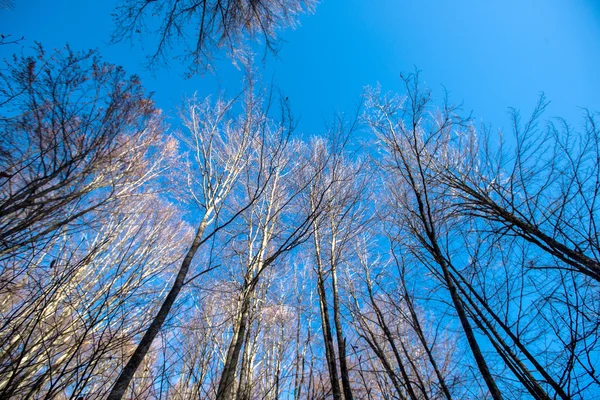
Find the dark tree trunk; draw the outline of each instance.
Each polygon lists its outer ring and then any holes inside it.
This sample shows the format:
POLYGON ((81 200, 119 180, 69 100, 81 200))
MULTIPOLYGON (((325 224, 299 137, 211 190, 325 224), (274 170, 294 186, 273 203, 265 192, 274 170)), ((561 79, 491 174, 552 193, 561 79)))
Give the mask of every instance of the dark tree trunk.
POLYGON ((353 396, 350 384, 349 373, 347 365, 346 352, 346 340, 343 334, 340 318, 340 312, 338 291, 336 265, 336 261, 332 261, 332 273, 333 308, 333 312, 335 327, 338 349, 342 386, 345 400, 353 400, 353 396))
POLYGON ((233 400, 235 390, 235 375, 242 347, 244 343, 247 327, 248 318, 250 310, 250 294, 246 293, 243 296, 239 314, 237 321, 227 354, 222 374, 219 383, 216 400, 233 400))
POLYGON ((207 217, 205 217, 199 226, 193 241, 180 267, 173 285, 155 317, 123 370, 119 376, 108 397, 107 400, 120 400, 123 396, 133 377, 139 366, 152 345, 154 339, 159 332, 184 284, 191 263, 201 243, 204 232, 207 226, 207 217))
POLYGON ((342 398, 339 384, 336 359, 331 327, 328 305, 327 304, 326 294, 322 270, 320 266, 319 267, 317 282, 320 305, 322 324, 322 328, 326 353, 326 357, 332 389, 332 393, 334 400, 341 400, 342 398))

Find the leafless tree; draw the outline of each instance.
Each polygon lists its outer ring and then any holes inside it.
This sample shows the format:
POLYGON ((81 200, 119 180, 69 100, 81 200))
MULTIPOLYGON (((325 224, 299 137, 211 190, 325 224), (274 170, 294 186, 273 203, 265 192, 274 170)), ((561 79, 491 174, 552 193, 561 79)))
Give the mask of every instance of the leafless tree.
POLYGON ((137 77, 128 78, 121 68, 102 62, 96 52, 76 53, 67 48, 47 56, 39 45, 35 57, 15 56, 0 73, 0 125, 3 133, 0 139, 0 258, 4 259, 26 249, 30 250, 62 229, 76 230, 75 221, 83 219, 89 212, 109 209, 113 200, 130 192, 144 183, 156 170, 143 170, 148 165, 145 151, 159 142, 160 120, 152 102, 143 90, 137 77))
POLYGON ((117 7, 113 15, 117 26, 112 41, 117 42, 129 38, 151 34, 157 43, 154 51, 149 57, 149 64, 154 65, 168 61, 170 51, 174 52, 177 58, 183 59, 189 66, 189 74, 211 68, 211 63, 220 49, 224 49, 231 57, 236 58, 247 52, 250 40, 263 38, 265 49, 276 52, 278 45, 277 30, 296 25, 299 15, 314 8, 315 0, 172 0, 165 1, 122 0, 117 7))
MULTIPOLYGON (((262 156, 253 169, 249 169, 249 180, 246 186, 251 187, 256 175, 270 174, 272 178, 265 188, 263 197, 253 204, 242 217, 243 224, 237 235, 243 241, 232 244, 239 247, 234 254, 243 255, 242 260, 245 265, 239 299, 239 310, 233 325, 233 334, 216 398, 229 399, 235 395, 234 379, 243 346, 244 351, 250 349, 245 339, 250 328, 251 307, 256 295, 256 289, 265 271, 281 263, 283 257, 307 241, 312 233, 312 223, 322 213, 327 200, 327 192, 320 193, 315 199, 315 207, 311 209, 301 207, 308 195, 310 186, 316 173, 310 164, 312 160, 310 156, 303 157, 307 152, 306 146, 298 141, 281 140, 277 131, 275 135, 265 136, 258 144, 262 156)), ((249 381, 243 377, 247 371, 242 370, 239 375, 243 378, 236 398, 244 399, 248 397, 248 389, 244 387, 249 381)), ((247 194, 242 193, 242 203, 246 202, 247 194)), ((242 358, 242 368, 249 366, 242 358)), ((277 383, 273 389, 276 394, 279 386, 277 383)), ((271 310, 280 308, 272 306, 271 310)), ((262 313, 267 311, 262 307, 262 313)))
POLYGON ((565 267, 600 282, 600 250, 595 218, 597 212, 596 195, 600 186, 600 172, 596 157, 599 153, 598 132, 594 113, 586 112, 582 131, 578 132, 561 119, 549 123, 545 128, 539 126, 541 116, 547 104, 542 96, 530 118, 523 125, 519 112, 512 110, 514 146, 511 150, 507 138, 494 145, 489 134, 481 136, 481 140, 474 139, 473 144, 476 160, 472 157, 454 168, 440 166, 444 183, 458 195, 462 212, 488 220, 498 232, 518 236, 537 246, 561 262, 565 267))
MULTIPOLYGON (((600 173, 597 115, 586 111, 579 131, 558 118, 542 125, 543 97, 525 124, 513 109, 512 137, 475 127, 445 100, 438 108, 415 75, 403 76, 406 96, 382 95, 378 88, 367 92, 365 119, 374 140, 360 134, 361 143, 349 140, 358 123, 339 123, 324 136, 303 140, 292 135, 294 124, 285 100, 276 119, 272 94, 259 88, 250 71, 242 93, 233 98, 190 99, 183 108, 181 131, 169 133, 138 79, 101 60, 95 52, 77 53, 67 48, 47 55, 39 45, 33 57, 14 56, 0 74, 0 398, 78 399, 83 398, 208 398, 246 400, 255 398, 378 399, 494 398, 579 399, 594 397, 600 384, 597 368, 600 338, 599 255, 596 215, 600 173)), ((258 20, 242 21, 249 5, 277 15, 267 30, 293 21, 309 2, 296 3, 289 14, 278 14, 288 3, 199 3, 183 13, 183 2, 172 1, 178 24, 198 19, 211 23, 193 65, 201 66, 220 45, 236 48, 263 29, 258 20), (233 13, 227 23, 242 24, 235 36, 210 15, 220 10, 233 13)), ((140 17, 153 7, 166 14, 165 3, 131 1, 127 3, 140 17)))
POLYGON ((350 257, 350 244, 369 223, 365 215, 366 204, 364 200, 366 189, 366 170, 359 160, 351 160, 348 148, 350 139, 356 125, 356 120, 348 124, 338 117, 337 124, 331 132, 328 139, 315 138, 312 143, 313 160, 312 165, 318 171, 311 184, 311 195, 309 207, 314 207, 314 198, 323 192, 327 193, 327 205, 320 217, 313 222, 313 237, 314 261, 319 299, 319 306, 326 359, 329 370, 333 398, 353 399, 347 355, 347 340, 343 332, 342 311, 338 271, 350 257), (338 378, 343 383, 340 389, 338 378), (328 295, 328 285, 332 294, 328 295), (337 351, 334 349, 337 342, 337 351), (332 306, 330 310, 330 298, 332 306))
POLYGON ((0 390, 3 397, 16 396, 53 398, 66 391, 72 398, 88 392, 98 396, 106 390, 104 381, 111 379, 115 365, 138 332, 154 303, 140 300, 157 288, 151 282, 175 261, 179 240, 185 236, 183 228, 171 228, 174 209, 157 198, 149 184, 165 167, 173 152, 170 142, 161 140, 162 126, 158 113, 135 77, 128 78, 122 69, 102 62, 95 52, 76 53, 67 48, 47 57, 40 45, 36 57, 13 57, 1 74, 2 84, 0 158, 2 174, 0 207, 2 230, 0 275, 2 350, 0 357, 0 390), (171 252, 160 239, 169 241, 171 252))
MULTIPOLYGON (((437 163, 436 168, 440 181, 452 195, 457 212, 475 220, 472 226, 477 235, 502 247, 506 258, 512 254, 511 263, 516 266, 503 279, 505 287, 519 288, 520 308, 530 307, 523 293, 534 291, 539 300, 530 313, 519 312, 519 322, 507 323, 511 318, 492 312, 482 297, 477 295, 479 303, 498 325, 497 329, 508 336, 503 340, 496 337, 497 345, 502 345, 503 358, 516 356, 507 350, 505 342, 514 343, 515 351, 532 364, 550 388, 561 398, 571 398, 583 394, 589 384, 597 379, 591 371, 587 355, 594 352, 592 344, 597 336, 597 324, 587 322, 592 314, 585 304, 592 305, 596 302, 588 291, 597 284, 597 236, 594 232, 595 220, 595 190, 598 167, 595 156, 598 140, 593 114, 586 112, 582 132, 575 131, 563 120, 552 121, 540 128, 540 119, 547 103, 543 96, 525 124, 521 124, 519 113, 513 109, 513 141, 501 137, 495 144, 488 130, 476 135, 472 130, 453 146, 460 152, 468 141, 468 155, 453 163, 437 163), (528 315, 537 316, 537 324, 562 344, 556 348, 544 347, 537 351, 528 348, 525 327, 528 315), (543 363, 543 357, 556 357, 553 364, 543 363), (560 321, 547 315, 566 315, 570 316, 560 321), (509 327, 514 324, 522 328, 513 332, 509 327)), ((483 245, 470 254, 480 263, 492 253, 491 248, 483 245)), ((478 294, 480 282, 466 284, 466 276, 461 278, 471 293, 478 294)), ((520 363, 513 360, 513 370, 518 368, 520 376, 527 375, 520 363)), ((478 269, 477 273, 484 276, 485 269, 478 269)), ((489 285, 491 278, 487 275, 485 282, 489 285)))
POLYGON ((432 259, 433 263, 439 268, 439 276, 449 292, 453 306, 456 311, 476 363, 492 397, 499 400, 502 396, 475 335, 474 329, 451 274, 451 262, 443 241, 446 234, 443 196, 432 181, 429 171, 430 158, 423 155, 440 151, 438 147, 443 146, 445 137, 452 128, 454 123, 451 109, 446 109, 440 116, 429 121, 425 119, 427 115, 428 94, 420 91, 418 87, 418 78, 407 78, 405 81, 408 93, 406 100, 393 99, 373 100, 374 111, 370 123, 385 147, 388 155, 390 173, 395 173, 398 179, 391 188, 392 194, 402 208, 406 210, 403 216, 406 225, 417 241, 432 259))
POLYGON ((175 212, 159 202, 149 199, 139 199, 135 203, 124 204, 103 219, 102 230, 94 234, 62 235, 56 239, 51 252, 42 252, 15 284, 4 288, 3 301, 2 336, 3 349, 1 357, 2 396, 42 397, 53 398, 66 391, 74 396, 85 394, 92 396, 106 395, 105 380, 114 379, 115 365, 123 362, 123 357, 147 322, 149 313, 157 304, 147 299, 163 288, 160 282, 180 255, 177 251, 184 230, 172 225, 175 212), (48 258, 54 260, 52 268, 48 264, 48 258), (160 216, 155 209, 160 205, 160 216))
MULTIPOLYGON (((421 305, 429 305, 426 298, 428 290, 417 265, 407 266, 406 260, 396 257, 385 257, 377 252, 391 250, 385 246, 377 245, 378 235, 364 234, 354 242, 357 260, 345 282, 347 289, 350 314, 350 323, 356 330, 358 338, 353 344, 354 351, 359 354, 357 368, 363 381, 375 380, 379 388, 371 387, 369 393, 375 397, 384 395, 401 398, 449 398, 461 396, 461 386, 453 383, 463 377, 457 367, 459 360, 454 349, 455 337, 448 329, 448 321, 441 316, 425 310, 421 305)), ((396 251, 396 244, 391 240, 393 255, 396 251)), ((378 229, 382 229, 382 225, 377 224, 378 229)), ((363 382, 365 388, 370 386, 363 382)))
MULTIPOLYGON (((177 273, 173 284, 157 313, 113 387, 108 399, 121 399, 134 375, 164 323, 180 292, 188 279, 188 272, 198 250, 221 230, 234 221, 262 196, 272 177, 271 171, 253 176, 252 186, 247 186, 247 197, 228 215, 223 208, 230 194, 238 187, 240 179, 253 160, 262 161, 260 152, 263 148, 255 146, 256 141, 260 141, 270 127, 260 103, 261 99, 256 97, 251 87, 241 99, 244 110, 240 117, 233 117, 232 108, 240 103, 240 97, 230 101, 219 100, 214 104, 208 99, 201 103, 191 99, 184 112, 183 119, 188 132, 182 136, 182 144, 189 149, 189 158, 185 164, 187 171, 186 178, 190 192, 190 198, 197 211, 197 227, 196 232, 177 273)), ((197 277, 209 271, 214 267, 208 267, 194 276, 197 277)))
POLYGON ((399 180, 388 187, 394 202, 403 206, 391 213, 399 230, 398 243, 428 269, 430 276, 448 288, 450 304, 458 316, 480 371, 492 396, 502 396, 501 392, 532 396, 536 398, 570 398, 585 395, 596 379, 587 358, 593 353, 597 327, 585 314, 591 315, 583 303, 596 304, 588 290, 593 285, 594 239, 586 239, 594 223, 593 213, 583 213, 593 209, 593 195, 581 190, 582 185, 594 186, 593 129, 589 114, 584 135, 557 134, 554 123, 545 133, 537 130, 535 122, 543 108, 543 101, 522 131, 515 113, 515 155, 506 152, 506 142, 494 145, 488 132, 480 135, 469 122, 456 117, 451 107, 431 108, 428 92, 418 88, 418 79, 412 76, 405 79, 408 95, 404 98, 375 96, 371 125, 386 146, 390 171, 397 170, 399 180), (482 351, 481 339, 494 351, 482 351), (579 242, 577 247, 562 243, 571 239, 579 242), (547 147, 555 152, 538 151, 547 147))

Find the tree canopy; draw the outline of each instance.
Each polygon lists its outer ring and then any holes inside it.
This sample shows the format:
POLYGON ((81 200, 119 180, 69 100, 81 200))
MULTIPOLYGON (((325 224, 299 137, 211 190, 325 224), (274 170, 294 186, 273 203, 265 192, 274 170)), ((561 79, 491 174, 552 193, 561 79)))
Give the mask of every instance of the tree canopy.
POLYGON ((306 0, 120 1, 115 11, 114 41, 150 34, 149 62, 156 67, 172 57, 184 59, 190 74, 206 71, 219 54, 235 58, 245 74, 239 92, 186 97, 177 115, 164 115, 137 76, 103 59, 97 50, 77 51, 68 46, 50 51, 41 44, 5 60, 0 74, 0 398, 15 399, 306 399, 587 399, 599 396, 600 328, 600 244, 597 230, 600 186, 600 131, 597 112, 585 109, 576 128, 562 118, 546 119, 547 98, 542 94, 529 117, 512 108, 508 130, 479 126, 445 95, 437 98, 418 73, 400 74, 400 94, 368 85, 353 113, 337 113, 319 135, 300 131, 289 99, 260 76, 250 41, 262 36, 264 50, 277 50, 279 29, 296 25, 300 14, 314 10, 314 2, 306 0))

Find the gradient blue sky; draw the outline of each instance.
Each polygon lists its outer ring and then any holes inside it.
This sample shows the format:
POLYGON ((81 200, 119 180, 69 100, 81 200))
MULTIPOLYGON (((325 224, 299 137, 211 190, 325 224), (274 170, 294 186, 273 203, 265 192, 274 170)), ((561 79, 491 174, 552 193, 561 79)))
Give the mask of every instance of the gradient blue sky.
MULTIPOLYGON (((317 7, 315 14, 303 16, 299 28, 281 32, 284 43, 278 58, 271 57, 259 68, 266 81, 274 81, 290 102, 304 133, 316 133, 321 130, 323 121, 330 119, 334 111, 352 111, 365 85, 380 83, 383 89, 401 92, 399 73, 410 72, 416 67, 422 71, 421 79, 441 97, 441 84, 448 89, 454 102, 462 102, 466 114, 472 112, 477 121, 484 121, 501 126, 508 126, 507 107, 513 106, 529 113, 541 91, 552 101, 547 116, 563 116, 577 125, 581 106, 600 111, 600 2, 593 0, 505 0, 501 1, 461 0, 323 0, 317 7)), ((226 60, 219 63, 219 74, 187 79, 182 78, 184 68, 175 64, 152 75, 143 69, 144 49, 139 43, 133 47, 128 43, 107 45, 113 27, 110 15, 116 1, 70 1, 15 0, 14 10, 0 11, 0 33, 26 37, 20 45, 0 46, 0 57, 4 58, 15 52, 27 51, 34 41, 39 41, 48 48, 59 48, 68 43, 75 49, 98 48, 106 60, 124 66, 128 72, 140 75, 146 88, 153 92, 158 105, 173 116, 183 97, 197 92, 201 97, 223 89, 233 94, 239 87, 241 74, 226 60)))

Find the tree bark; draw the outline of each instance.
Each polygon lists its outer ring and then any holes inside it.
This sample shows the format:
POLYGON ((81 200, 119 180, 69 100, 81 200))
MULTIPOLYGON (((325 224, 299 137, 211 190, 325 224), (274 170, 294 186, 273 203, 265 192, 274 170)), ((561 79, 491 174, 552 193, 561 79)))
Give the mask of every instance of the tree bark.
POLYGON ((244 341, 247 328, 248 317, 250 309, 250 294, 246 293, 241 296, 243 296, 237 323, 234 329, 234 333, 229 346, 222 374, 218 385, 216 400, 232 400, 234 396, 235 382, 235 375, 241 351, 244 341))
POLYGON ((346 356, 346 340, 343 334, 340 318, 340 312, 337 279, 336 263, 334 260, 331 265, 333 301, 333 312, 335 327, 338 349, 338 353, 343 391, 345 400, 353 400, 353 396, 350 382, 346 356))
POLYGON ((320 273, 317 280, 320 306, 322 323, 322 328, 325 346, 327 363, 330 376, 330 380, 332 388, 332 392, 334 400, 340 400, 342 399, 339 382, 333 339, 331 329, 331 325, 328 307, 326 303, 326 293, 322 273, 320 273))

